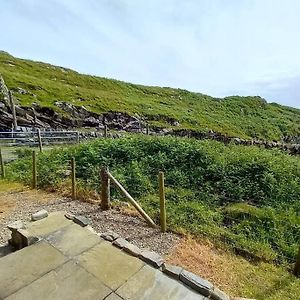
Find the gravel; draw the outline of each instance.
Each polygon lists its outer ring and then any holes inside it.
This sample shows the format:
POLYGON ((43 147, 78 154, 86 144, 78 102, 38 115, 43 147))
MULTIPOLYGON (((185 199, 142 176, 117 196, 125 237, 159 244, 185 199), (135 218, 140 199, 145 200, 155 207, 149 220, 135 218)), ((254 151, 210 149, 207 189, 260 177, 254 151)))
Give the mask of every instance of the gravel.
POLYGON ((162 255, 168 255, 174 247, 180 241, 180 236, 173 233, 161 233, 159 228, 150 228, 141 218, 122 213, 117 209, 113 209, 106 211, 101 211, 98 205, 85 202, 75 201, 52 194, 49 200, 49 194, 41 192, 35 193, 31 191, 17 192, 12 195, 9 193, 1 193, 0 197, 0 201, 3 199, 14 202, 14 208, 7 214, 0 216, 0 244, 6 243, 10 237, 10 232, 7 228, 7 225, 17 220, 30 221, 31 214, 45 208, 48 212, 59 211, 63 211, 78 215, 82 215, 91 219, 91 225, 98 233, 102 233, 111 230, 117 233, 124 238, 140 248, 154 251, 162 255), (44 195, 47 199, 45 202, 44 195))

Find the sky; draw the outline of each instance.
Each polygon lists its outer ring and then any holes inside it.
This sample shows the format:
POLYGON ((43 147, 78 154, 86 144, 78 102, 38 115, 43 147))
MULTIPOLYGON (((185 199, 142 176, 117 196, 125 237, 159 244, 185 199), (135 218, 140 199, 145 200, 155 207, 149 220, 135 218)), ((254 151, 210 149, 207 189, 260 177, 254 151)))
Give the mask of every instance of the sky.
POLYGON ((0 25, 2 29, 0 37, 0 49, 8 52, 14 56, 42 61, 74 69, 83 73, 112 78, 134 83, 181 88, 218 97, 233 95, 259 95, 269 101, 300 108, 300 0, 133 0, 0 0, 0 25))

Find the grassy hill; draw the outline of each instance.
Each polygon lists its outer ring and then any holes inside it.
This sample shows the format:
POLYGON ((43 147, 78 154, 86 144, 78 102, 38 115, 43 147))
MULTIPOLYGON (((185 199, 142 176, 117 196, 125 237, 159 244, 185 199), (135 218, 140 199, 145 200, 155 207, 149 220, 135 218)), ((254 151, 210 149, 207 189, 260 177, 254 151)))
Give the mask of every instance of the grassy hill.
POLYGON ((15 92, 14 94, 21 106, 29 106, 34 102, 43 107, 50 107, 61 113, 66 114, 53 104, 57 101, 64 101, 69 102, 76 106, 83 106, 90 111, 101 114, 109 111, 126 112, 132 115, 137 114, 142 115, 154 125, 164 127, 172 127, 165 121, 171 117, 180 123, 176 128, 185 128, 204 132, 210 130, 231 136, 246 138, 256 137, 260 139, 279 140, 284 136, 300 136, 300 110, 275 104, 269 104, 263 99, 259 97, 241 97, 237 96, 227 97, 223 99, 215 98, 199 93, 190 92, 186 90, 163 87, 153 87, 138 85, 100 77, 80 74, 72 70, 44 63, 16 58, 5 52, 0 51, 0 71, 9 89, 20 87, 28 92, 24 94, 15 92))

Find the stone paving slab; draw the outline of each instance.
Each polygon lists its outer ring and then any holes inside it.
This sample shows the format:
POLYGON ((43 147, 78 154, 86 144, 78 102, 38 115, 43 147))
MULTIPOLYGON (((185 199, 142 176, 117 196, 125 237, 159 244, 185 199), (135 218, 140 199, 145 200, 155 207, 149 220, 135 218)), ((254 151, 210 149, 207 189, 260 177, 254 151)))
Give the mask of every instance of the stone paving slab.
POLYGON ((93 276, 87 272, 73 261, 69 261, 55 270, 48 273, 34 282, 6 298, 6 300, 31 300, 35 299, 52 300, 62 299, 67 300, 83 299, 88 300, 99 300, 103 299, 111 293, 111 290, 109 289, 93 276))
POLYGON ((50 213, 46 218, 26 224, 25 228, 13 224, 19 228, 12 228, 12 238, 16 249, 25 248, 0 258, 0 299, 19 300, 43 299, 48 300, 61 299, 136 300, 141 299, 182 300, 197 299, 204 300, 206 296, 214 300, 229 300, 229 297, 207 281, 195 275, 180 268, 164 264, 163 258, 152 252, 139 249, 112 232, 102 234, 102 239, 89 225, 83 228, 67 218, 63 212, 50 213))
POLYGON ((19 289, 27 285, 65 262, 66 260, 65 256, 55 248, 43 241, 38 243, 24 248, 0 259, 0 299, 3 299, 7 296, 15 292, 19 289))
POLYGON ((112 293, 106 298, 104 299, 107 300, 124 300, 117 295, 118 294, 113 293, 112 293))
POLYGON ((53 233, 52 233, 46 237, 46 241, 47 241, 52 245, 59 250, 65 255, 69 257, 72 257, 79 254, 88 249, 103 241, 104 240, 86 228, 81 227, 76 224, 72 224, 64 227, 53 233))
POLYGON ((65 217, 65 213, 63 212, 54 212, 48 215, 48 217, 41 220, 30 223, 30 224, 27 228, 27 230, 31 236, 36 236, 41 237, 45 236, 62 228, 69 225, 73 224, 73 222, 65 217))
POLYGON ((77 259, 80 265, 96 277, 107 286, 111 289, 115 290, 123 284, 129 278, 141 269, 145 264, 140 260, 123 252, 115 247, 109 242, 105 241, 95 246, 94 247, 78 256, 77 259))
POLYGON ((165 300, 202 300, 206 298, 191 290, 186 287, 178 282, 168 277, 161 272, 147 265, 146 265, 115 292, 123 299, 137 300, 141 299, 148 300, 156 299, 165 300))

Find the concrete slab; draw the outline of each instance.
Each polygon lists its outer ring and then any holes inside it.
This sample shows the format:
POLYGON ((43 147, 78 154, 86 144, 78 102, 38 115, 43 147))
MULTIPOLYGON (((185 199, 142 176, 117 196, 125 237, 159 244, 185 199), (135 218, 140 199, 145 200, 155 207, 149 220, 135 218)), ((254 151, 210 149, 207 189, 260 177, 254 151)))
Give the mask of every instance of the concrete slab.
POLYGON ((115 290, 119 287, 133 275, 143 267, 144 263, 140 260, 125 253, 115 247, 109 242, 105 241, 95 246, 89 250, 77 257, 79 264, 96 277, 111 289, 115 290))
POLYGON ((152 299, 169 300, 192 300, 196 299, 200 300, 205 299, 204 297, 191 290, 182 284, 175 280, 170 278, 161 272, 147 265, 146 265, 126 282, 126 283, 119 288, 116 292, 120 297, 124 299, 137 300, 143 299, 148 300, 152 299))
POLYGON ((88 249, 103 241, 105 241, 97 235, 91 232, 91 231, 76 224, 72 224, 61 229, 47 236, 46 239, 49 243, 59 250, 65 255, 69 257, 72 257, 79 254, 88 249))
POLYGON ((23 248, 23 249, 6 256, 0 259, 0 300, 15 292, 19 289, 29 284, 46 273, 56 268, 66 261, 66 257, 56 249, 43 241, 33 245, 23 248))
POLYGON ((30 300, 34 299, 53 300, 61 299, 68 300, 80 299, 93 300, 99 300, 103 299, 111 293, 111 291, 92 275, 87 272, 73 261, 69 261, 55 270, 48 273, 39 279, 8 297, 5 300, 30 300))
POLYGON ((58 230, 73 223, 72 221, 68 219, 64 216, 66 214, 63 212, 53 212, 55 213, 50 213, 48 217, 44 219, 34 222, 28 224, 27 227, 27 231, 31 234, 29 235, 35 236, 42 237, 58 230))

